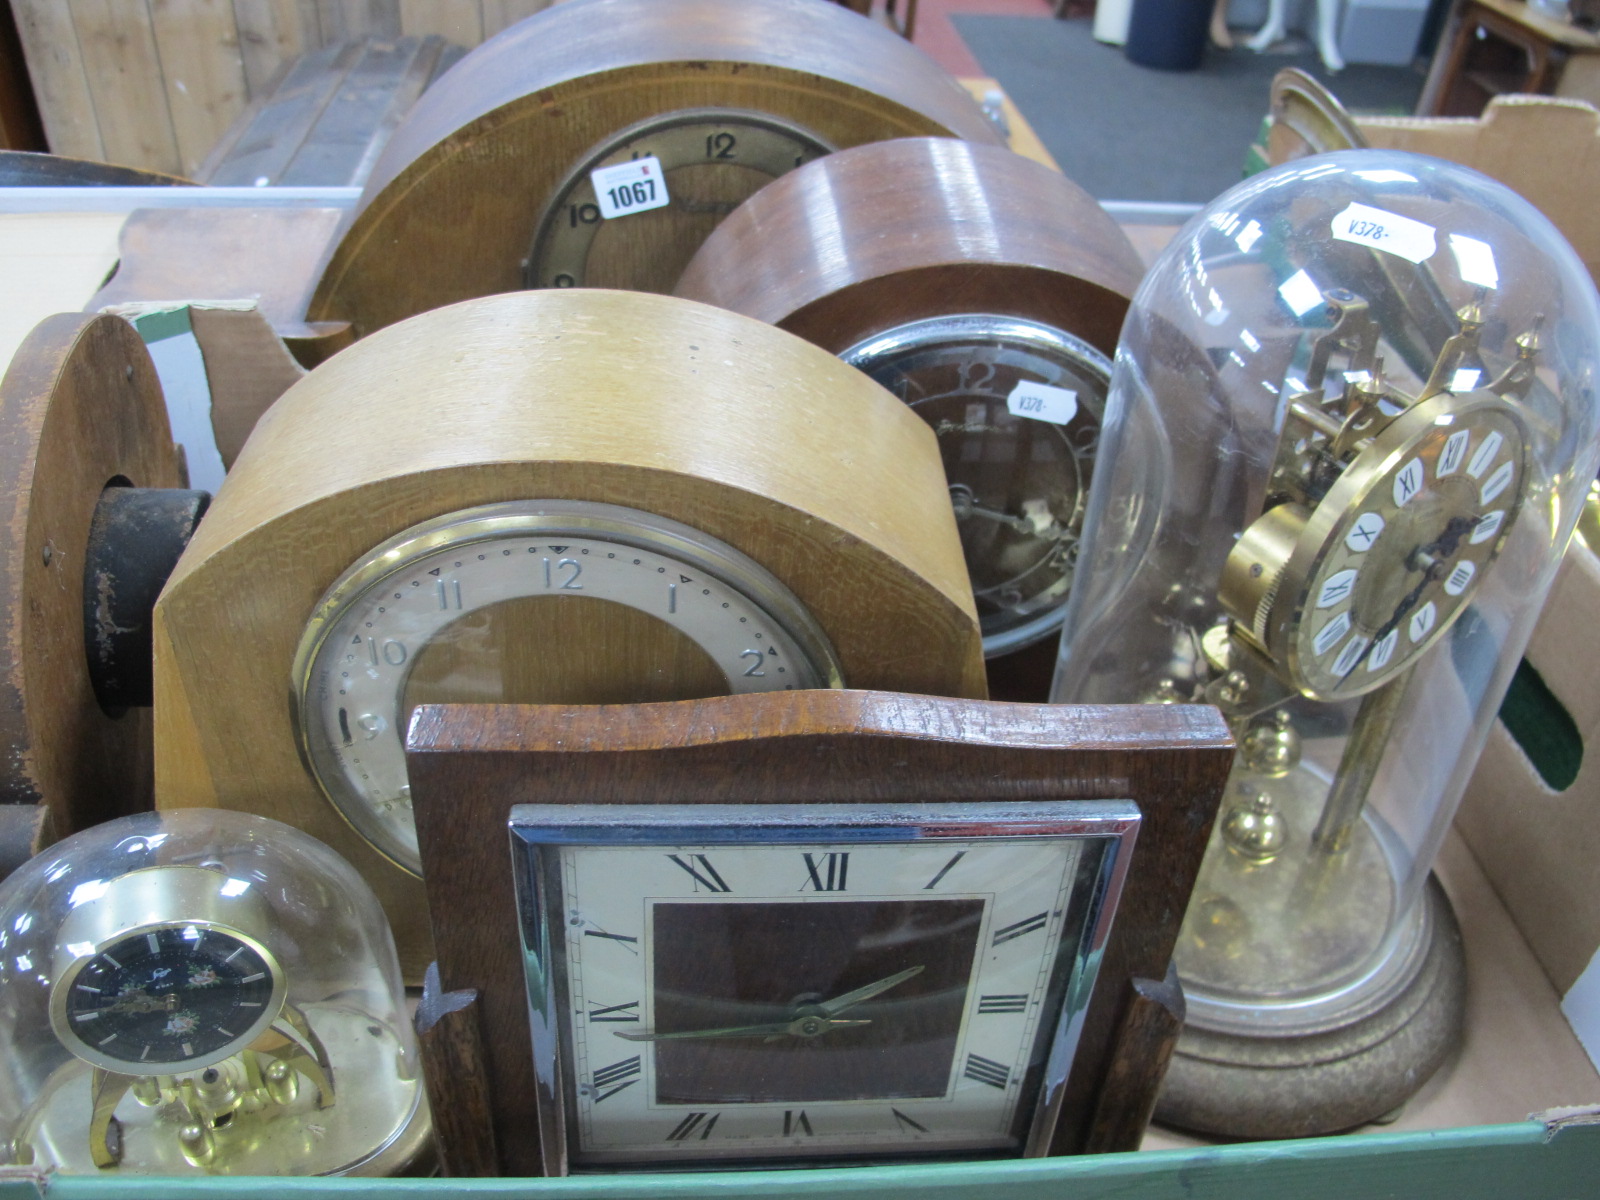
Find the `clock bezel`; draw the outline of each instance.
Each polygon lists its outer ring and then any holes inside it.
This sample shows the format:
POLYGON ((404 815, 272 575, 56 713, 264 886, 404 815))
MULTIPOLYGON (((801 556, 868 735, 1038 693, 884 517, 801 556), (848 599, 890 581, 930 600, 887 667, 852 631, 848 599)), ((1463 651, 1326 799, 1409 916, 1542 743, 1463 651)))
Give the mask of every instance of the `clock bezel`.
MULTIPOLYGON (((508 818, 539 1104, 540 1135, 547 1169, 563 1174, 588 1167, 775 1166, 788 1162, 835 1162, 1042 1154, 1050 1145, 1065 1080, 1121 893, 1141 818, 1137 805, 1123 800, 951 804, 905 803, 863 807, 848 804, 770 805, 707 804, 685 809, 645 805, 512 806, 508 818), (931 1145, 916 1141, 879 1150, 822 1148, 811 1154, 773 1145, 752 1151, 653 1154, 646 1149, 581 1153, 574 1145, 576 1075, 570 1068, 572 1042, 561 852, 569 847, 855 846, 992 840, 1078 840, 1084 847, 1073 868, 1072 897, 1053 945, 1039 956, 1050 961, 1050 976, 1021 1084, 1013 1106, 1008 1146, 976 1145, 974 1138, 931 1145)), ((981 969, 975 964, 968 977, 967 1014, 974 1000, 970 991, 981 969)))

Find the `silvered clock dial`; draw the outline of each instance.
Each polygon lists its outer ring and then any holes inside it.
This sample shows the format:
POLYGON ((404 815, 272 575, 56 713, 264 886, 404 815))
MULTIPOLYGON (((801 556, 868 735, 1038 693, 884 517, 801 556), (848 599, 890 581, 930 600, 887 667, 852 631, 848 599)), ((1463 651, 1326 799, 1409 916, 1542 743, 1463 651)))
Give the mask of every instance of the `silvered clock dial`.
POLYGON ((528 287, 612 287, 669 292, 695 251, 717 224, 745 199, 774 178, 832 150, 831 146, 796 124, 770 114, 720 108, 673 111, 626 128, 588 152, 558 186, 538 222, 524 273, 528 287), (669 198, 667 206, 603 218, 591 174, 597 169, 648 157, 659 160, 669 198))
POLYGON ((988 658, 1036 643, 1058 629, 1071 586, 1111 365, 1104 355, 1082 339, 1037 321, 986 314, 962 314, 911 322, 866 339, 839 355, 905 401, 937 433, 988 658))
POLYGON ((536 1068, 557 1076, 561 1105, 545 1115, 546 1160, 586 1166, 1037 1152, 1049 1138, 1051 1090, 1071 1056, 1075 1012, 1088 996, 1091 954, 1115 903, 1121 859, 1115 847, 1138 818, 1133 806, 1109 801, 1075 821, 1048 806, 992 805, 864 811, 858 806, 693 806, 681 817, 643 808, 514 809, 511 823, 524 894, 537 1061, 545 1023, 561 1048, 536 1068))
POLYGON ((793 594, 759 564, 725 544, 672 520, 619 506, 585 502, 529 501, 480 506, 419 524, 376 546, 331 586, 308 622, 295 661, 297 728, 306 762, 334 807, 378 850, 413 874, 420 869, 403 752, 404 731, 411 708, 423 701, 615 702, 841 686, 840 668, 827 638, 793 594))

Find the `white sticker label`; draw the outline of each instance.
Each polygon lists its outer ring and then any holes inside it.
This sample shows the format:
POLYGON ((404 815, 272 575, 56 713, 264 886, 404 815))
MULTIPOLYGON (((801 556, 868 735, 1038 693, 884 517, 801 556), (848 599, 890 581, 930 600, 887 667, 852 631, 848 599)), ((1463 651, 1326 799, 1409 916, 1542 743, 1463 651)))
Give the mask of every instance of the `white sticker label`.
POLYGON ((1415 263, 1420 263, 1433 255, 1438 247, 1434 228, 1421 222, 1358 203, 1352 203, 1332 221, 1332 232, 1335 239, 1364 245, 1395 254, 1415 263))
POLYGON ((610 219, 665 206, 670 200, 659 160, 652 155, 627 162, 594 170, 590 176, 602 218, 610 219))
POLYGON ((1078 410, 1076 391, 1028 381, 1020 381, 1007 396, 1008 411, 1019 417, 1035 419, 1061 425, 1070 424, 1078 410))

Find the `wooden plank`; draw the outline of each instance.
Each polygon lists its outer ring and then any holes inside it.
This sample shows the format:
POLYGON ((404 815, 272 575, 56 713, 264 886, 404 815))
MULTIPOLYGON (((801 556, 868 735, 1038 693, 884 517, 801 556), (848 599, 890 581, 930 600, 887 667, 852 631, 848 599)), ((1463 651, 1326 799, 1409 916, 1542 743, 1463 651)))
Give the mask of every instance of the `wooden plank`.
POLYGON ((320 23, 314 6, 305 0, 233 0, 233 10, 248 95, 253 98, 263 94, 284 75, 290 62, 321 44, 320 23))
POLYGON ((71 13, 57 0, 11 0, 51 151, 59 154, 95 160, 103 158, 104 152, 98 122, 71 13))
POLYGON ((177 174, 182 169, 161 71, 161 63, 144 0, 129 4, 115 0, 67 0, 99 126, 104 160, 125 165, 140 166, 177 174))
POLYGON ((321 23, 321 36, 323 44, 367 36, 391 37, 396 38, 402 35, 399 0, 320 0, 318 7, 321 23))
POLYGON ((300 141, 297 151, 273 181, 284 186, 355 185, 362 183, 376 156, 372 145, 375 138, 385 143, 399 120, 427 84, 444 43, 436 38, 425 42, 409 37, 397 41, 373 40, 365 44, 361 56, 344 75, 339 89, 324 106, 316 122, 300 141))
POLYGON ((322 48, 298 60, 237 141, 227 161, 206 168, 211 172, 206 182, 214 186, 255 186, 259 181, 276 182, 343 83, 344 77, 363 54, 360 43, 340 43, 322 48))
POLYGON ((456 44, 471 47, 480 43, 484 37, 484 19, 479 0, 400 0, 400 16, 403 35, 419 37, 436 35, 456 44))
POLYGON ((493 36, 505 28, 550 6, 551 0, 482 0, 483 35, 485 39, 493 36))
POLYGON ((192 175, 246 107, 247 89, 238 31, 231 0, 150 0, 150 16, 182 173, 192 175))

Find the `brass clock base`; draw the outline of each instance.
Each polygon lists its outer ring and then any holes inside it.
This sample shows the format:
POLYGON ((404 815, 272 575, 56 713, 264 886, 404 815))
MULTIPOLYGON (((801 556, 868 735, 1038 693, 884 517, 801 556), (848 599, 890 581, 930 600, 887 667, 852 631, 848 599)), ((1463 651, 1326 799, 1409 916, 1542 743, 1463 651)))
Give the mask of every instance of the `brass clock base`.
POLYGON ((1412 981, 1384 1008, 1349 1025, 1313 1035, 1293 1037, 1250 1037, 1186 1027, 1180 1037, 1154 1118, 1165 1125, 1210 1135, 1246 1138, 1290 1138, 1338 1133, 1384 1115, 1407 1101, 1441 1065, 1459 1042, 1464 1014, 1466 971, 1460 931, 1441 886, 1430 876, 1425 902, 1428 906, 1429 946, 1412 981))

